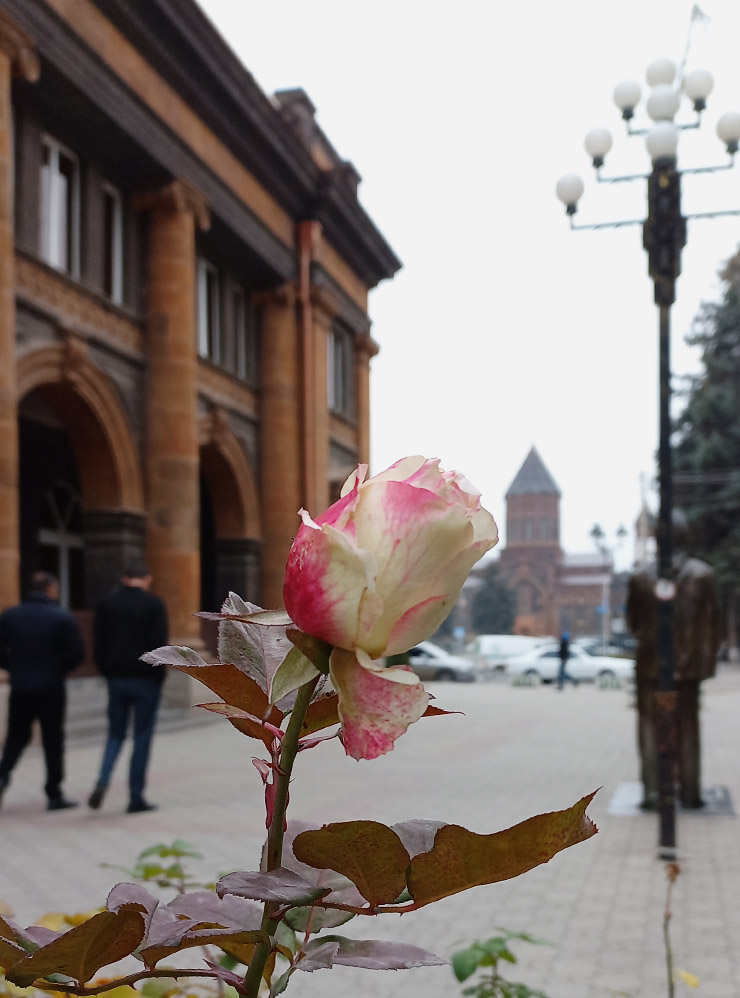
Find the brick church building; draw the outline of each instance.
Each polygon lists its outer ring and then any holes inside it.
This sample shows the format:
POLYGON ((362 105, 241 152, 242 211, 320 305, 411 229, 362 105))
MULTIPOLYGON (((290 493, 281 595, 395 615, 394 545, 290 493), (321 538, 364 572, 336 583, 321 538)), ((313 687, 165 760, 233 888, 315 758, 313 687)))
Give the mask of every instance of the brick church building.
POLYGON ((193 0, 0 0, 0 609, 17 602, 31 570, 41 567, 60 575, 63 600, 88 627, 91 608, 132 558, 146 558, 169 612, 171 641, 196 646, 201 638, 196 610, 218 608, 229 588, 266 607, 281 605, 283 568, 302 505, 316 513, 325 508, 352 467, 369 457, 369 363, 377 351, 368 314, 368 291, 397 271, 401 263, 358 200, 359 173, 339 155, 315 121, 313 105, 301 89, 266 95, 193 0))
POLYGON ((520 634, 557 636, 565 629, 573 636, 600 635, 604 624, 602 607, 609 606, 612 578, 612 563, 610 557, 601 553, 566 554, 560 546, 560 490, 536 449, 532 447, 506 494, 506 545, 500 555, 500 564, 508 585, 516 593, 517 609, 514 632, 520 634))

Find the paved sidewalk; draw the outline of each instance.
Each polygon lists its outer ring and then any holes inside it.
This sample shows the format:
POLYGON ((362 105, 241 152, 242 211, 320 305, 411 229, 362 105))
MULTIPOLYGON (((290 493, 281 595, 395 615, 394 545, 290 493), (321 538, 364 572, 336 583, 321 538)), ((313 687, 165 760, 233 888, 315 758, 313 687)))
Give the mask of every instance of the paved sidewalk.
MULTIPOLYGON (((596 787, 603 787, 590 810, 600 834, 517 880, 469 891, 402 918, 353 920, 339 932, 412 942, 447 957, 460 944, 493 934, 497 926, 526 931, 553 942, 554 946, 518 946, 520 961, 510 974, 555 998, 604 998, 617 992, 640 998, 661 998, 667 994, 662 929, 665 883, 664 865, 656 859, 657 818, 651 815, 615 816, 606 813, 616 786, 637 776, 633 710, 625 690, 525 688, 494 684, 432 684, 440 706, 463 710, 466 714, 425 720, 412 727, 389 756, 368 764, 345 759, 336 741, 300 756, 292 792, 291 815, 326 821, 365 817, 391 822, 418 816, 453 821, 483 833, 503 828, 535 813, 565 807, 596 787)), ((126 866, 146 845, 181 837, 198 845, 207 858, 197 868, 204 877, 233 869, 255 869, 264 831, 260 782, 248 759, 258 748, 220 720, 189 730, 158 735, 151 765, 150 796, 161 808, 152 814, 126 815, 124 758, 102 811, 44 812, 41 791, 43 779, 40 751, 33 746, 20 764, 0 812, 0 897, 24 924, 53 909, 83 911, 102 904, 109 886, 126 875, 100 866, 104 863, 126 866)), ((678 835, 682 874, 675 888, 672 936, 677 967, 697 974, 702 984, 698 993, 679 985, 676 993, 721 998, 740 998, 740 830, 737 819, 696 814, 680 817, 678 835)), ((448 966, 396 973, 339 969, 297 975, 289 991, 298 998, 450 998, 461 993, 448 966)), ((703 686, 704 783, 725 785, 740 808, 739 740, 740 670, 728 668, 703 686)), ((88 744, 69 749, 66 794, 84 801, 93 784, 101 747, 88 744)))

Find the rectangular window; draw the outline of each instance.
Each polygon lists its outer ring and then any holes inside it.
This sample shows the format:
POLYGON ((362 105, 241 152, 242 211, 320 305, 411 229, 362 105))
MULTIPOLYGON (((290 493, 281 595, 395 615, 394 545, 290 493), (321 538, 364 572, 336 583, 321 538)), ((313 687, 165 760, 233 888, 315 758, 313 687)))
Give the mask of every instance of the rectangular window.
POLYGON ((232 305, 233 339, 235 355, 234 369, 238 377, 242 380, 246 379, 247 367, 247 338, 248 334, 247 323, 247 310, 244 292, 241 288, 235 287, 232 290, 232 305))
POLYGON ((80 191, 79 184, 79 167, 77 159, 55 140, 45 136, 42 140, 42 153, 40 207, 40 245, 42 258, 50 265, 75 277, 79 276, 80 191))
POLYGON ((327 398, 328 406, 331 411, 352 419, 354 415, 354 374, 352 360, 352 345, 350 335, 343 329, 334 327, 329 335, 327 347, 327 398))
POLYGON ((203 259, 199 259, 198 264, 198 351, 199 355, 216 363, 221 362, 219 288, 219 276, 216 268, 203 259))
POLYGON ((123 204, 120 191, 111 185, 103 184, 103 219, 104 233, 103 256, 103 292, 115 303, 120 304, 123 300, 123 204))
POLYGON ((232 308, 234 341, 236 362, 234 368, 238 378, 250 384, 256 384, 258 376, 258 313, 250 297, 241 288, 235 287, 232 292, 232 308))

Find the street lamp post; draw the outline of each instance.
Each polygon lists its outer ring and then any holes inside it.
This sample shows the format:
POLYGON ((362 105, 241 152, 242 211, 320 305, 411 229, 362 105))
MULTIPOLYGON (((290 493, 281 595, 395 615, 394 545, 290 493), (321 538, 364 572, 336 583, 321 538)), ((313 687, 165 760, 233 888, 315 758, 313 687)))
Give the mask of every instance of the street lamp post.
POLYGON ((666 858, 675 857, 676 841, 675 814, 676 706, 673 635, 673 583, 672 491, 670 337, 670 312, 681 267, 681 252, 686 243, 687 219, 740 215, 740 209, 683 215, 681 209, 681 177, 687 174, 712 173, 732 168, 740 139, 740 113, 730 111, 719 117, 716 132, 725 145, 730 159, 726 164, 678 170, 677 151, 680 132, 699 128, 708 97, 713 88, 713 77, 705 70, 697 69, 677 81, 677 66, 669 59, 657 59, 647 68, 647 83, 652 89, 645 108, 653 123, 649 129, 633 129, 632 120, 641 96, 640 84, 625 80, 614 89, 614 100, 621 111, 629 135, 643 135, 653 165, 650 174, 604 177, 600 172, 613 141, 609 132, 602 128, 592 129, 584 141, 600 183, 619 183, 642 179, 647 181, 647 218, 582 225, 573 221, 584 186, 580 177, 572 174, 561 178, 556 187, 557 196, 565 205, 572 229, 591 230, 641 225, 659 318, 659 429, 658 472, 660 503, 656 535, 658 568, 655 591, 658 621, 658 684, 655 699, 659 779, 659 853, 666 858), (688 124, 674 124, 683 93, 692 101, 697 120, 688 124))

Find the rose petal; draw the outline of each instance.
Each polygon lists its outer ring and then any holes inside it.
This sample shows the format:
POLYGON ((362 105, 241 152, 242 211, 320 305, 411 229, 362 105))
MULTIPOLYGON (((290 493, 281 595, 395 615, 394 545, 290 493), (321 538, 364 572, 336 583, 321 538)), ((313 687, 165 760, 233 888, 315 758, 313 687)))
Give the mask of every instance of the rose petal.
POLYGON ((321 525, 304 520, 291 549, 286 569, 284 592, 285 605, 292 619, 300 629, 333 645, 348 648, 356 647, 362 621, 365 628, 370 627, 383 608, 375 594, 375 557, 370 551, 359 549, 350 537, 329 525, 321 525))
POLYGON ((409 683, 407 678, 409 670, 396 667, 380 671, 371 670, 360 665, 353 653, 335 648, 330 661, 330 673, 339 698, 339 714, 342 724, 342 736, 346 753, 356 759, 373 759, 391 750, 396 739, 405 732, 409 725, 420 718, 428 706, 429 697, 418 679, 409 683), (404 673, 402 681, 397 673, 404 673))

